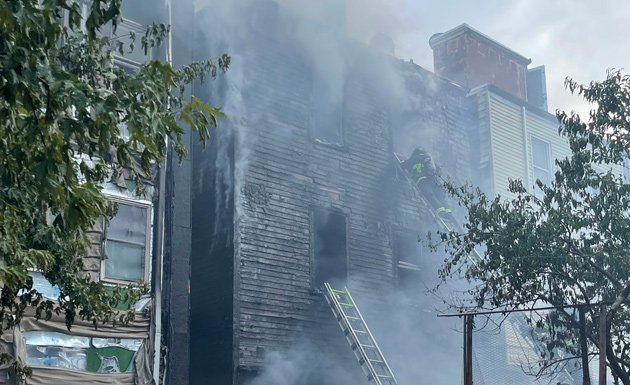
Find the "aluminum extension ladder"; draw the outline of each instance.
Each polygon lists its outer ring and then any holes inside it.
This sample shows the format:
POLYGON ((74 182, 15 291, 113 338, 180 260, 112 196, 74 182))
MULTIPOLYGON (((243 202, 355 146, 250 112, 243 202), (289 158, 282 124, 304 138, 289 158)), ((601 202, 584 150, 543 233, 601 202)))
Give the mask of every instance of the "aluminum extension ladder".
POLYGON ((398 385, 394 376, 375 340, 347 288, 345 286, 342 290, 333 289, 329 283, 325 283, 325 297, 339 324, 359 363, 371 384, 378 385, 398 385))

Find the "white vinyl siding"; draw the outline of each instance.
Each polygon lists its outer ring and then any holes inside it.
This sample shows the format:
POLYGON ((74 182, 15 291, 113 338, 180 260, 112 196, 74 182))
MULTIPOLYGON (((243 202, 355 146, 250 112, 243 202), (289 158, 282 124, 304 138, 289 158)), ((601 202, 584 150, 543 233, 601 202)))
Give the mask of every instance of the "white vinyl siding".
POLYGON ((527 170, 525 164, 524 148, 521 111, 519 107, 490 94, 489 97, 489 106, 491 137, 492 146, 493 190, 494 194, 510 199, 514 197, 514 194, 508 192, 509 179, 525 179, 527 170))
POLYGON ((508 192, 508 184, 510 179, 520 179, 528 189, 532 189, 535 184, 536 178, 542 175, 547 183, 551 181, 555 172, 555 160, 564 158, 570 155, 570 151, 567 140, 558 134, 559 123, 550 115, 545 117, 522 106, 489 91, 487 95, 489 106, 488 110, 489 118, 492 159, 492 179, 493 193, 511 199, 515 195, 508 192), (535 168, 532 159, 533 153, 532 138, 536 138, 548 144, 548 161, 544 160, 535 168))

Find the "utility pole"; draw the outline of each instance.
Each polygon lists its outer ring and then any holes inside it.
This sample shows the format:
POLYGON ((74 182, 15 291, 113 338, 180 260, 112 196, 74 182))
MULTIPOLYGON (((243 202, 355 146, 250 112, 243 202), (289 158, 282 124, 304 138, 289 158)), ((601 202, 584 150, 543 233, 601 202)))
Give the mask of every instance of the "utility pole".
POLYGON ((473 385, 473 379, 472 356, 472 343, 473 325, 474 315, 468 314, 464 316, 464 385, 473 385))

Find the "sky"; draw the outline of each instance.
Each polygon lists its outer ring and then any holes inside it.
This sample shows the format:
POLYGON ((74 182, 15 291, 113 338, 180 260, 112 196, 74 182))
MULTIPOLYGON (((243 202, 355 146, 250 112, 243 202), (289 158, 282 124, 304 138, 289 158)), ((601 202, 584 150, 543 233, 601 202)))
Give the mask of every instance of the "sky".
POLYGON ((564 88, 564 79, 569 76, 582 83, 605 78, 607 68, 624 68, 630 72, 630 1, 626 0, 421 0, 347 0, 347 20, 349 33, 360 40, 368 41, 375 33, 382 32, 392 37, 396 46, 396 56, 402 59, 412 59, 416 63, 428 69, 433 70, 432 53, 427 40, 435 33, 443 32, 465 23, 533 61, 529 68, 545 64, 547 83, 549 112, 557 109, 574 110, 583 115, 591 108, 564 88))

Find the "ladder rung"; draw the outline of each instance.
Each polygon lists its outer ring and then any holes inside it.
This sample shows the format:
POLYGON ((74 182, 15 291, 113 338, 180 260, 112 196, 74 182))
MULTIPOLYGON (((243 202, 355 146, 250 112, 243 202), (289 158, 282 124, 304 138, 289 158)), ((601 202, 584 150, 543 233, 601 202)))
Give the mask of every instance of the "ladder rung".
POLYGON ((370 360, 372 359, 368 360, 372 363, 382 363, 380 364, 385 363, 381 360, 370 360))

